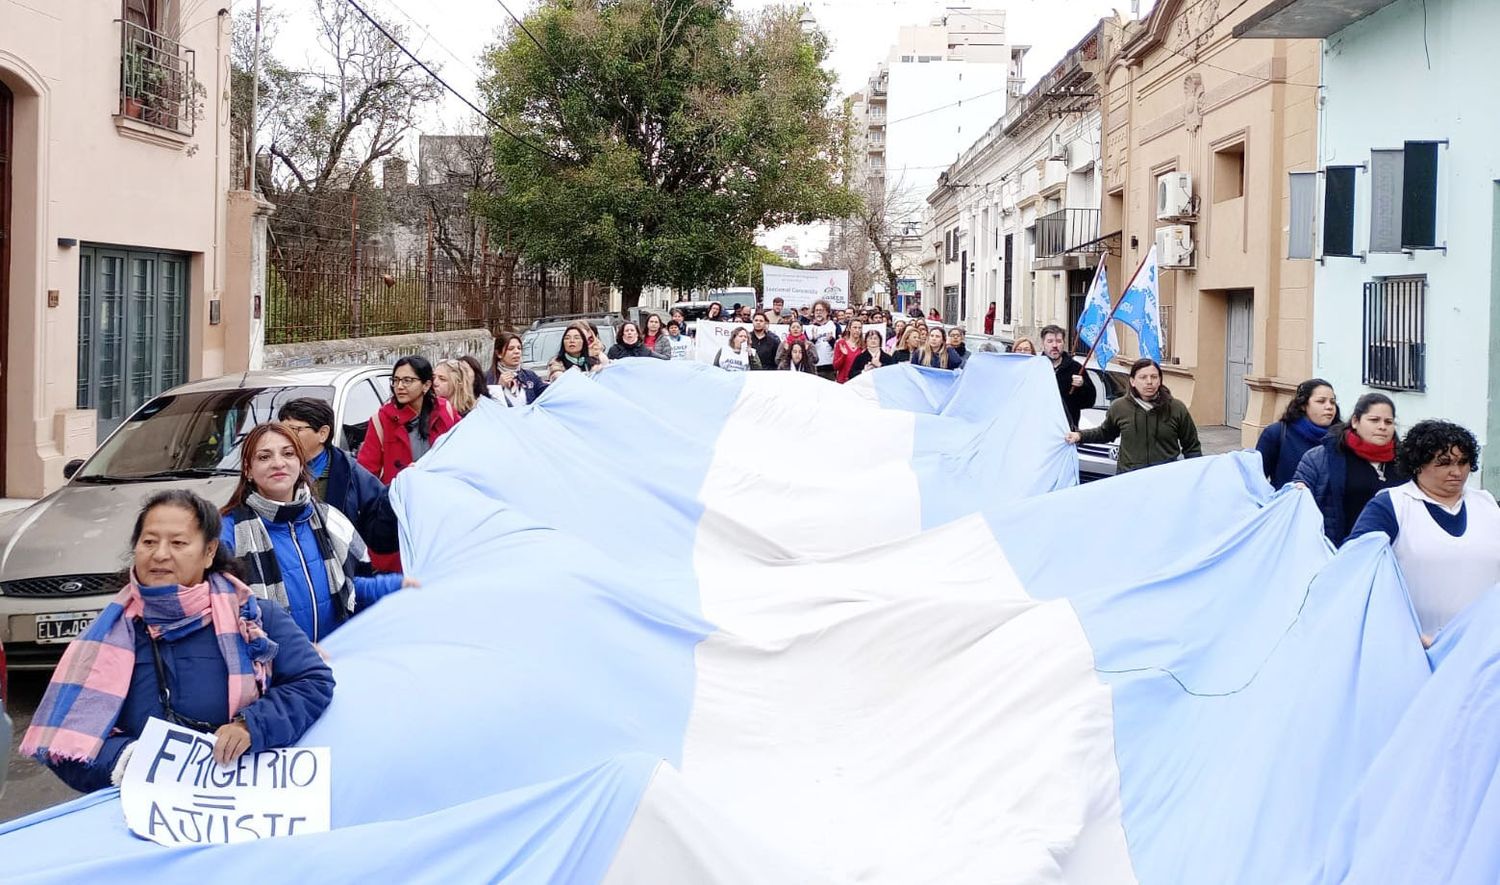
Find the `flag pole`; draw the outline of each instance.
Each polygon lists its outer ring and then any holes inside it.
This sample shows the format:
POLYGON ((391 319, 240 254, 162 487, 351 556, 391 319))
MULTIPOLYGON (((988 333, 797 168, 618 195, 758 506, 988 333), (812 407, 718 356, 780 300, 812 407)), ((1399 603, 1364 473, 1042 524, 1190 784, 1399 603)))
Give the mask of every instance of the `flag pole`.
MULTIPOLYGON (((1141 259, 1140 263, 1126 284, 1121 290, 1121 295, 1116 299, 1107 316, 1099 334, 1091 345, 1081 366, 1086 369, 1088 361, 1093 358, 1097 345, 1108 333, 1109 323, 1113 321, 1114 316, 1123 299, 1133 285, 1146 262, 1150 257, 1152 250, 1148 250, 1147 255, 1141 259)), ((1105 264, 1101 261, 1101 267, 1105 264)))

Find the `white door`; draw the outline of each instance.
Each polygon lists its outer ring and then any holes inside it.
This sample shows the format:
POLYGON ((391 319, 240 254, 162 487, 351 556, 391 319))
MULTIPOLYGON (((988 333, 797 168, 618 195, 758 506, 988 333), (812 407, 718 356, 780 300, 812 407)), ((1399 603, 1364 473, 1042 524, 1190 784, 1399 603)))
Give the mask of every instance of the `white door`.
POLYGON ((1253 335, 1253 293, 1247 289, 1228 293, 1228 304, 1226 356, 1225 424, 1238 428, 1244 419, 1248 404, 1248 390, 1244 379, 1251 370, 1253 335))

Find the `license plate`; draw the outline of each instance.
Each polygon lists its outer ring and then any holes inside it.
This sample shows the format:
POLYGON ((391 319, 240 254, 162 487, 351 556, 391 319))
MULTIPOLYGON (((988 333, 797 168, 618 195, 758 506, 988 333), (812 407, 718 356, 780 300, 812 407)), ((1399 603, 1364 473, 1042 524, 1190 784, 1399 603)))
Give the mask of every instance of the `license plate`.
POLYGON ((36 616, 37 643, 42 644, 50 644, 67 643, 82 633, 100 613, 95 612, 71 612, 40 614, 36 616))

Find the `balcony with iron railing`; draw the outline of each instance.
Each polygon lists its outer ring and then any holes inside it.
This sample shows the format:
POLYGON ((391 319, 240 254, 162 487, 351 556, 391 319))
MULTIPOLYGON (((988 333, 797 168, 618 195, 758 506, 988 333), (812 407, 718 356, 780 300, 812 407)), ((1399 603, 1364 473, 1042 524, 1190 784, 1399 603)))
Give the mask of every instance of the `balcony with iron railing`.
POLYGON ((1099 234, 1100 210, 1088 208, 1064 208, 1036 218, 1036 258, 1033 269, 1067 269, 1072 266, 1093 265, 1097 261, 1086 261, 1087 257, 1096 257, 1107 249, 1099 234))
POLYGON ((191 137, 194 133, 200 97, 195 68, 195 53, 169 37, 132 22, 121 21, 121 55, 118 116, 182 136, 191 137))

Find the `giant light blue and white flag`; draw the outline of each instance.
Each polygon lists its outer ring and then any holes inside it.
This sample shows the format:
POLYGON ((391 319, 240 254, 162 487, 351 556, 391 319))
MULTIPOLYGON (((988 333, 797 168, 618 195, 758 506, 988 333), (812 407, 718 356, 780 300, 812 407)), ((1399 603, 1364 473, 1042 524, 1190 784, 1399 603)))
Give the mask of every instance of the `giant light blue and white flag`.
POLYGON ((170 850, 130 835, 114 789, 0 827, 0 877, 11 882, 340 882, 709 885, 833 883, 904 885, 1432 882, 1493 885, 1500 877, 1500 728, 1495 728, 1500 599, 1493 592, 1425 650, 1386 538, 1368 535, 1331 554, 1317 507, 1306 490, 1271 491, 1252 452, 1187 460, 1075 488, 1076 462, 1050 363, 1037 357, 978 353, 960 373, 900 364, 837 385, 796 372, 727 373, 692 361, 623 360, 592 376, 567 373, 531 406, 509 409, 484 401, 392 486, 408 573, 422 581, 358 614, 323 643, 338 682, 332 704, 301 742, 331 748, 331 831, 290 838, 170 850), (1122 513, 1150 531, 1091 531, 1079 514, 1122 513))
POLYGON ((1123 296, 1114 317, 1134 329, 1138 335, 1140 353, 1151 358, 1159 363, 1162 359, 1162 335, 1160 317, 1158 268, 1155 247, 1153 246, 1123 296))
POLYGON ((1082 347, 1092 349, 1096 365, 1106 367, 1119 351, 1118 338, 1111 319, 1112 304, 1109 293, 1105 262, 1101 260, 1086 297, 1083 311, 1078 321, 1077 338, 1082 347))

